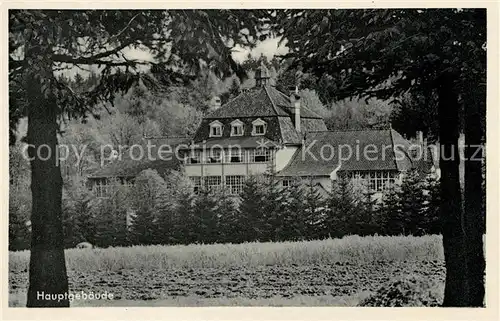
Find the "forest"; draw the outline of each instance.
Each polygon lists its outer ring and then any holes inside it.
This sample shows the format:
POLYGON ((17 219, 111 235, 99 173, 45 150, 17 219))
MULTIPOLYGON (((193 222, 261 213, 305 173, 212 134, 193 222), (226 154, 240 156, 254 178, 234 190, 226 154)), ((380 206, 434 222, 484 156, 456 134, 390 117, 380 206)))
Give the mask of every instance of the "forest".
MULTIPOLYGON (((466 158, 462 188, 457 157, 440 158, 439 215, 446 269, 446 284, 443 306, 484 306, 484 269, 483 236, 485 229, 484 162, 471 161, 477 145, 485 145, 486 85, 486 9, 303 10, 263 10, 87 10, 75 11, 9 10, 9 67, 10 217, 10 232, 29 221, 31 231, 28 306, 69 306, 69 301, 47 302, 35 298, 40 288, 50 293, 68 292, 64 252, 69 233, 63 221, 74 218, 67 209, 76 203, 68 205, 72 186, 83 186, 81 182, 99 161, 92 153, 77 167, 60 168, 55 162, 45 162, 46 154, 36 155, 35 149, 43 145, 54 151, 59 142, 84 143, 90 145, 132 143, 147 135, 190 135, 207 108, 214 94, 226 101, 252 83, 251 71, 267 57, 251 57, 240 64, 233 59, 232 50, 238 46, 252 49, 260 41, 277 37, 288 49, 288 53, 269 60, 277 88, 298 84, 308 107, 324 116, 329 129, 392 127, 409 138, 419 129, 430 141, 439 140, 443 155, 458 155, 458 137, 464 133, 466 158), (152 60, 131 59, 123 53, 126 48, 146 50, 153 56, 152 60), (85 70, 93 66, 98 70, 80 76, 64 74, 69 70, 85 70), (33 159, 28 163, 22 158, 23 142, 30 144, 27 152, 33 159)), ((294 237, 300 233, 278 231, 272 237, 294 237)), ((256 236, 269 238, 269 229, 263 228, 256 236)), ((402 211, 415 206, 402 204, 395 207, 402 211)), ((198 204, 194 203, 189 211, 196 213, 198 204)), ((343 220, 335 215, 325 215, 331 219, 343 220)), ((204 235, 207 240, 216 240, 214 236, 204 235)), ((405 229, 403 233, 422 233, 405 229)), ((273 187, 267 191, 272 200, 273 187)), ((430 188, 423 195, 433 195, 430 188)), ((240 203, 239 213, 245 212, 240 203)), ((333 205, 327 212, 335 212, 333 205)))

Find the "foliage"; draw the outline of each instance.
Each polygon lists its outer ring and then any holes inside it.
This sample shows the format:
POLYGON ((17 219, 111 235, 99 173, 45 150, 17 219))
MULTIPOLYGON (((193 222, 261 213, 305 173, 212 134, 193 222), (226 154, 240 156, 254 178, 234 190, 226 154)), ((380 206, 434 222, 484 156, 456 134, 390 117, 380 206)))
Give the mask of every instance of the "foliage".
POLYGON ((99 247, 120 246, 128 245, 130 240, 130 234, 127 225, 127 220, 129 205, 128 190, 126 187, 122 187, 115 183, 116 187, 109 199, 101 198, 96 200, 92 207, 95 219, 95 233, 94 242, 89 241, 99 247))
POLYGON ((409 275, 399 279, 389 281, 373 294, 360 302, 358 306, 371 307, 435 307, 440 306, 443 300, 443 291, 437 283, 428 280, 429 279, 414 275, 409 275))
POLYGON ((67 184, 66 184, 63 195, 63 226, 65 238, 65 247, 70 248, 74 247, 81 242, 89 242, 93 245, 96 233, 96 219, 93 215, 92 206, 93 196, 86 186, 84 180, 75 180, 67 184))
POLYGON ((264 232, 262 226, 264 219, 265 212, 263 211, 262 202, 264 197, 262 187, 259 183, 259 181, 255 176, 250 176, 245 182, 243 186, 242 193, 240 194, 239 215, 236 227, 235 225, 236 238, 239 242, 248 241, 257 241, 264 232))
POLYGON ((326 212, 325 227, 325 234, 332 237, 341 237, 356 230, 356 217, 357 213, 360 208, 359 203, 359 198, 355 197, 354 187, 348 179, 340 176, 332 185, 332 192, 328 198, 327 203, 328 208, 326 212))

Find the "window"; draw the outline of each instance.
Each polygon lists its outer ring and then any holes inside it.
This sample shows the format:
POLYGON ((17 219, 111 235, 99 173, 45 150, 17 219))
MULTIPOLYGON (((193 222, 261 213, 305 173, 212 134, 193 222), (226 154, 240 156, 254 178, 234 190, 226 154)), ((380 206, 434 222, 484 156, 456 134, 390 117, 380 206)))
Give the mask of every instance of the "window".
POLYGON ((222 151, 220 150, 211 150, 209 155, 208 158, 208 163, 221 163, 222 161, 222 151))
POLYGON ((115 186, 111 184, 108 180, 109 179, 103 178, 105 179, 100 179, 95 182, 94 188, 94 192, 97 198, 98 197, 105 198, 111 196, 114 188, 115 186))
POLYGON ((193 184, 194 185, 193 190, 194 193, 198 193, 201 187, 201 177, 197 176, 192 176, 188 177, 190 178, 193 184))
POLYGON ((226 186, 228 190, 231 195, 237 195, 241 193, 243 188, 244 178, 244 176, 238 176, 235 175, 231 176, 226 176, 225 179, 226 186))
POLYGON ((200 151, 192 151, 188 158, 186 159, 186 163, 189 164, 199 164, 201 160, 201 155, 200 151))
POLYGON ((236 120, 231 123, 231 136, 242 136, 243 134, 243 124, 240 120, 236 120))
POLYGON ((241 148, 233 148, 229 150, 229 153, 227 161, 229 163, 241 163, 243 160, 242 156, 242 152, 241 148))
POLYGON ((221 137, 222 135, 222 130, 223 126, 221 122, 217 121, 215 121, 210 124, 210 137, 221 137))
POLYGON ((347 173, 346 177, 350 179, 354 182, 365 186, 371 190, 377 192, 383 191, 396 181, 397 173, 389 171, 364 171, 366 172, 358 171, 353 171, 348 173, 347 173))
POLYGON ((252 162, 269 162, 271 159, 271 150, 266 148, 258 148, 250 151, 249 155, 250 159, 249 161, 252 162))
POLYGON ((210 190, 216 189, 220 188, 222 184, 222 180, 221 176, 206 176, 204 179, 205 187, 210 190))
POLYGON ((252 122, 253 126, 252 135, 264 135, 266 131, 266 123, 262 120, 259 118, 252 122))
POLYGON ((282 187, 287 188, 285 187, 289 187, 293 185, 293 180, 291 179, 283 179, 282 182, 282 187))

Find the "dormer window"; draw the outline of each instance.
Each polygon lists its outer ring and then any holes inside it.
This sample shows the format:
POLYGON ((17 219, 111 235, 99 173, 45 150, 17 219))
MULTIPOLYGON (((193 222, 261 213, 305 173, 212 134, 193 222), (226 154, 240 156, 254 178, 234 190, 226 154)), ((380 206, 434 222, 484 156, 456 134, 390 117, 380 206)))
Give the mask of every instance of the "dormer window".
POLYGON ((222 130, 223 126, 221 122, 217 121, 213 121, 215 122, 210 123, 210 132, 209 137, 221 137, 222 135, 222 130))
POLYGON ((266 131, 266 123, 262 120, 259 118, 252 122, 253 126, 252 135, 256 136, 260 135, 264 135, 266 131))
POLYGON ((236 120, 232 122, 231 123, 231 136, 242 136, 243 134, 243 124, 240 120, 236 120))

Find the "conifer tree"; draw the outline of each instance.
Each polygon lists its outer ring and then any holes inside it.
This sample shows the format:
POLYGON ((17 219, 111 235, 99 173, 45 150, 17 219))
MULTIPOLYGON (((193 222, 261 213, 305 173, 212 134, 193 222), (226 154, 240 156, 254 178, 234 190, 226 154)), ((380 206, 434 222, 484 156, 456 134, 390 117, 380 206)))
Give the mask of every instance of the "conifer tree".
POLYGON ((325 223, 326 231, 327 235, 334 237, 341 237, 348 234, 352 234, 356 227, 356 218, 359 207, 358 201, 355 197, 353 188, 350 182, 347 178, 340 176, 336 181, 332 183, 332 192, 327 201, 328 207, 325 223))
POLYGON ((377 224, 380 234, 389 235, 398 235, 403 233, 403 220, 401 210, 400 187, 395 184, 392 184, 383 192, 382 201, 376 213, 376 220, 377 224))
POLYGON ((234 230, 237 235, 237 242, 247 242, 259 240, 263 233, 264 209, 262 205, 264 195, 262 185, 255 176, 251 176, 245 180, 242 191, 240 195, 241 201, 239 207, 239 211, 238 220, 234 230))
POLYGON ((312 179, 308 179, 304 188, 304 216, 306 227, 306 234, 308 239, 316 239, 325 237, 324 234, 325 227, 324 227, 326 203, 324 198, 320 194, 312 179))
POLYGON ((378 200, 374 197, 375 191, 370 189, 366 189, 360 193, 360 203, 359 209, 357 212, 356 230, 355 234, 362 235, 370 235, 378 232, 375 220, 376 213, 378 206, 378 200))
POLYGON ((217 202, 212 191, 205 189, 201 189, 194 201, 193 212, 193 217, 195 220, 195 228, 194 232, 195 236, 195 241, 198 243, 204 243, 208 244, 215 243, 218 238, 218 231, 217 202))
POLYGON ((264 197, 262 198, 261 209, 263 214, 260 218, 260 225, 262 228, 260 238, 261 241, 278 241, 283 240, 283 234, 285 223, 287 197, 283 192, 279 182, 274 175, 266 173, 263 178, 263 185, 264 197))
POLYGON ((218 198, 217 211, 219 219, 219 227, 218 242, 225 243, 235 243, 239 241, 237 236, 235 236, 235 228, 239 221, 239 213, 237 206, 238 199, 230 195, 226 192, 220 194, 218 198))
POLYGON ((104 199, 99 199, 93 206, 96 225, 95 244, 100 247, 121 246, 129 244, 129 235, 127 226, 128 193, 124 188, 116 187, 109 198, 104 199))
POLYGON ((307 239, 307 224, 306 222, 307 218, 305 214, 306 205, 304 197, 304 193, 300 181, 294 181, 291 186, 282 189, 282 193, 285 198, 283 216, 283 225, 280 240, 290 240, 295 241, 307 239))
POLYGON ((196 237, 195 230, 197 227, 197 222, 193 212, 195 196, 190 189, 184 189, 180 191, 176 200, 174 221, 174 225, 176 228, 174 232, 173 237, 176 243, 185 244, 190 244, 196 242, 196 237))
POLYGON ((423 223, 423 228, 426 234, 439 234, 441 230, 441 221, 439 215, 440 193, 440 185, 439 181, 435 176, 430 175, 426 178, 425 183, 424 192, 425 204, 424 214, 422 219, 423 223))
POLYGON ((160 231, 159 214, 162 203, 162 196, 165 192, 165 181, 156 171, 148 169, 140 173, 135 180, 135 185, 132 191, 132 206, 136 212, 132 224, 132 232, 135 244, 155 244, 159 243, 160 235, 160 231))
POLYGON ((422 224, 424 213, 424 206, 425 200, 423 190, 423 184, 418 172, 415 170, 411 170, 404 175, 401 186, 400 199, 401 213, 404 224, 404 234, 409 235, 421 235, 424 233, 422 224))

